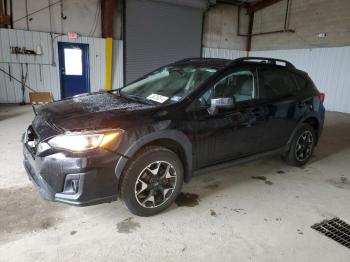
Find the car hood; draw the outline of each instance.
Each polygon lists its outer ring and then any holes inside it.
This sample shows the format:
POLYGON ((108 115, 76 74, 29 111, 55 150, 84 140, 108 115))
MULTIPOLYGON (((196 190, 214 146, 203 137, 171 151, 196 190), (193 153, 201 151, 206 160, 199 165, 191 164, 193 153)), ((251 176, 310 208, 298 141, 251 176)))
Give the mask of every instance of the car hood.
POLYGON ((55 102, 49 104, 41 107, 37 111, 37 115, 33 122, 33 127, 36 129, 44 129, 49 125, 51 129, 55 129, 60 132, 65 131, 70 131, 93 130, 111 128, 125 128, 129 125, 147 121, 151 119, 158 106, 145 104, 133 101, 127 98, 122 97, 106 92, 100 92, 98 93, 94 93, 81 95, 55 102))

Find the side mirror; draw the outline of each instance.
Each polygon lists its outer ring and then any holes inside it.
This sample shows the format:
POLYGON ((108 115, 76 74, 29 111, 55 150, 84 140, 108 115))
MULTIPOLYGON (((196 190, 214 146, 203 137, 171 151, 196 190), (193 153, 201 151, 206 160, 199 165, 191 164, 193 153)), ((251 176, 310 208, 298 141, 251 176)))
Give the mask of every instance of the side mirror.
POLYGON ((232 97, 221 97, 223 98, 219 98, 211 99, 211 105, 209 109, 208 110, 209 114, 213 115, 217 113, 218 109, 223 108, 230 109, 228 108, 233 108, 235 105, 235 99, 232 97))

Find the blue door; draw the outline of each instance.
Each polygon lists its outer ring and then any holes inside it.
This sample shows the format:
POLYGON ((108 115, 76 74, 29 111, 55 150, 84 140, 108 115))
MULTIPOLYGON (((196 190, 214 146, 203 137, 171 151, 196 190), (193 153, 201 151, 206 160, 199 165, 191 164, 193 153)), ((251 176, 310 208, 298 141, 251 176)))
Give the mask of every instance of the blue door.
POLYGON ((59 42, 58 44, 59 66, 60 70, 61 90, 61 99, 83 93, 86 93, 90 91, 89 68, 89 44, 73 43, 63 42, 59 42))

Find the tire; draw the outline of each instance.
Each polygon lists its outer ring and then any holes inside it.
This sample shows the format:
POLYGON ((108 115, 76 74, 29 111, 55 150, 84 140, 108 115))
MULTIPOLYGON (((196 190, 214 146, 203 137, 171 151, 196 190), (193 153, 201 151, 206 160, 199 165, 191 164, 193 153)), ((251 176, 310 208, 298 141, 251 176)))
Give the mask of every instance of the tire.
POLYGON ((144 149, 135 156, 128 165, 123 173, 122 178, 120 182, 119 189, 121 199, 129 210, 134 214, 140 216, 151 216, 159 213, 168 208, 173 202, 179 194, 183 183, 184 172, 182 163, 177 154, 167 148, 155 146, 151 146, 144 149))
POLYGON ((311 125, 307 123, 303 123, 294 135, 294 136, 290 145, 289 151, 282 157, 288 165, 300 167, 307 163, 312 156, 315 145, 316 139, 315 130, 311 125), (303 139, 306 138, 306 141, 303 139))

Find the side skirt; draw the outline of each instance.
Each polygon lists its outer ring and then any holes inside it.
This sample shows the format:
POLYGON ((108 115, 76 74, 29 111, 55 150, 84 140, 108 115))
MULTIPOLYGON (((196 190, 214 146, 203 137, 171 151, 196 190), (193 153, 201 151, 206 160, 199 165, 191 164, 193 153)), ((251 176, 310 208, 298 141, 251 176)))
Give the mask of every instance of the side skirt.
POLYGON ((226 168, 240 164, 264 158, 270 156, 282 154, 286 152, 286 146, 283 146, 283 147, 270 151, 257 154, 233 160, 222 163, 216 164, 211 166, 198 169, 193 172, 192 176, 196 176, 201 175, 217 170, 226 168))

